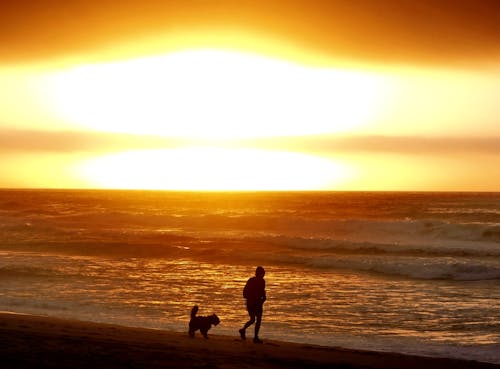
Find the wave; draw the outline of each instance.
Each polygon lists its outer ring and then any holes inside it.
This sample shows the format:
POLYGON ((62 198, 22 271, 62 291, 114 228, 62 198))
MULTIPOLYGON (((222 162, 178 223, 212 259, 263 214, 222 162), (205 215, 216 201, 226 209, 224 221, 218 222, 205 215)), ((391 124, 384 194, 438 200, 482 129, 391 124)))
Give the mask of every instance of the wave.
POLYGON ((494 223, 449 223, 441 221, 421 221, 422 228, 419 232, 425 235, 429 235, 435 238, 460 240, 479 241, 487 241, 500 242, 500 224, 494 223))
MULTIPOLYGON (((103 200, 59 208, 55 204, 43 211, 35 206, 21 213, 22 202, 8 200, 1 205, 7 210, 0 214, 0 249, 45 253, 95 256, 104 257, 185 259, 232 264, 292 265, 296 267, 330 271, 345 270, 419 279, 441 279, 463 281, 500 279, 500 223, 494 223, 496 213, 486 222, 451 222, 444 219, 413 219, 406 217, 391 219, 376 217, 372 219, 352 219, 336 218, 334 211, 316 213, 295 208, 291 211, 269 208, 227 208, 221 212, 219 207, 209 210, 186 206, 122 208, 103 204, 103 200)), ((0 276, 46 277, 55 271, 40 269, 6 269, 0 267, 0 276)))
POLYGON ((31 278, 50 277, 54 277, 61 276, 62 273, 53 268, 37 266, 17 265, 5 265, 0 267, 0 278, 24 278, 28 277, 31 278))
POLYGON ((407 219, 395 220, 347 219, 314 219, 291 215, 258 214, 260 215, 221 214, 181 215, 183 214, 154 215, 113 213, 111 216, 102 214, 86 215, 85 220, 88 224, 89 220, 98 226, 111 221, 113 224, 147 228, 158 227, 176 228, 186 230, 221 231, 232 231, 242 233, 262 232, 286 235, 292 234, 305 237, 321 235, 336 238, 374 240, 406 240, 416 237, 432 239, 496 242, 500 242, 500 223, 453 223, 440 220, 411 220, 407 219))
MULTIPOLYGON (((384 255, 356 255, 352 254, 338 255, 306 255, 278 252, 261 248, 244 251, 240 248, 221 248, 213 244, 207 244, 202 247, 194 248, 179 246, 160 248, 150 246, 140 249, 131 245, 121 245, 111 253, 107 250, 90 249, 83 250, 73 250, 75 254, 86 256, 111 257, 121 260, 138 260, 142 257, 151 258, 161 258, 171 260, 189 260, 205 263, 215 263, 223 265, 253 265, 260 264, 268 266, 282 266, 326 272, 336 272, 369 273, 392 278, 396 276, 404 278, 423 280, 484 281, 500 279, 500 264, 498 259, 441 257, 423 257, 384 255)), ((76 267, 73 262, 72 267, 60 268, 56 266, 26 265, 7 264, 0 267, 0 279, 50 278, 59 277, 65 278, 89 276, 91 271, 76 267)), ((31 257, 37 254, 31 253, 31 257)))
POLYGON ((447 241, 500 243, 500 204, 497 195, 459 194, 390 194, 366 193, 332 194, 196 194, 146 192, 100 191, 2 191, 0 197, 0 240, 18 239, 10 236, 36 235, 38 239, 62 236, 66 233, 95 233, 98 237, 106 231, 122 234, 139 231, 152 233, 160 229, 176 229, 179 234, 206 235, 231 232, 239 237, 263 234, 291 237, 342 240, 353 243, 366 243, 359 248, 369 248, 369 244, 409 244, 447 241), (469 214, 480 214, 480 217, 470 217, 469 214))
POLYGON ((372 242, 330 238, 302 237, 269 234, 251 235, 234 232, 187 232, 175 229, 147 230, 139 230, 105 229, 98 231, 81 230, 74 232, 43 226, 43 236, 28 225, 20 225, 11 228, 10 232, 0 229, 0 249, 32 251, 43 251, 70 254, 111 256, 165 257, 187 255, 187 249, 191 255, 211 252, 215 255, 224 254, 253 254, 262 252, 294 254, 301 256, 316 255, 332 256, 337 255, 375 255, 425 257, 453 257, 458 258, 477 257, 496 258, 500 257, 500 244, 489 242, 455 241, 429 241, 418 239, 401 242, 372 242))
POLYGON ((500 246, 494 243, 462 242, 455 242, 451 241, 445 242, 426 242, 420 239, 413 242, 402 243, 398 242, 386 243, 350 241, 343 239, 290 237, 267 235, 269 236, 251 237, 244 238, 249 242, 261 242, 273 245, 277 247, 292 249, 298 251, 334 254, 351 254, 378 255, 383 254, 387 255, 422 256, 487 257, 496 257, 500 256, 500 246))
POLYGON ((500 265, 491 263, 467 260, 457 260, 450 258, 437 259, 433 258, 424 258, 420 259, 410 258, 378 258, 376 257, 355 259, 351 258, 319 257, 317 258, 310 258, 304 261, 305 264, 314 268, 328 270, 346 270, 368 272, 391 276, 398 276, 424 280, 444 280, 467 281, 477 281, 496 280, 500 279, 500 265))
MULTIPOLYGON (((499 262, 500 248, 497 242, 451 241, 445 242, 440 239, 427 242, 425 238, 410 238, 404 242, 373 242, 331 238, 309 237, 267 233, 241 232, 234 229, 202 232, 198 227, 191 232, 182 229, 104 228, 98 230, 61 228, 52 224, 43 222, 39 224, 11 224, 0 229, 0 249, 67 255, 97 256, 101 257, 186 259, 229 264, 251 264, 284 265, 322 270, 347 270, 399 276, 418 279, 479 280, 500 279, 500 267, 499 262)), ((50 271, 39 269, 12 270, 0 269, 2 277, 15 275, 26 277, 31 275, 46 276, 50 271)), ((495 226, 485 228, 496 232, 495 226)))

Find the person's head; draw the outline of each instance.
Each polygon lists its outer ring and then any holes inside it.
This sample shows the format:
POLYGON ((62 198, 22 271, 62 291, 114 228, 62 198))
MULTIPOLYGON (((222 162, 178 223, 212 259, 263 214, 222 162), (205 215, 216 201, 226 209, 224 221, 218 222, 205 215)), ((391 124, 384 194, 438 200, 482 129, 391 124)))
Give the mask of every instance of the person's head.
POLYGON ((258 277, 263 278, 265 274, 265 271, 263 267, 262 266, 258 266, 256 269, 255 273, 256 277, 258 277))

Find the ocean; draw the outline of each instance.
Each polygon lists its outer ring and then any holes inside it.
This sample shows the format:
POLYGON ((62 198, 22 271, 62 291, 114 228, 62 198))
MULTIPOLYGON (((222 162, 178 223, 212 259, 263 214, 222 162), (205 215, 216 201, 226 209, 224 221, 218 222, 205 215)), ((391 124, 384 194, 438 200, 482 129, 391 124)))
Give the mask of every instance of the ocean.
POLYGON ((265 268, 268 300, 265 304, 260 338, 351 348, 470 359, 500 364, 500 193, 324 192, 276 192, 210 193, 154 191, 60 190, 0 190, 0 310, 187 332, 190 310, 196 303, 200 308, 199 315, 217 314, 222 322, 208 333, 238 336, 238 330, 248 319, 242 294, 243 286, 259 264, 265 268))

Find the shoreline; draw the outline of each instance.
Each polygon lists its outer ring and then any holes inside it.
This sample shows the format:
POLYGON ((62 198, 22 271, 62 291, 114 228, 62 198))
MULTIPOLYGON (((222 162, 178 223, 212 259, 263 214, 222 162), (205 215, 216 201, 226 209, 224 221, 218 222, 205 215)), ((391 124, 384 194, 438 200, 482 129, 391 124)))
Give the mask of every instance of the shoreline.
POLYGON ((265 340, 263 345, 255 345, 252 340, 242 341, 237 337, 209 334, 210 339, 204 340, 199 333, 192 339, 185 333, 143 328, 135 328, 116 325, 6 312, 0 312, 0 367, 5 368, 96 368, 255 368, 367 368, 390 369, 401 368, 414 369, 421 368, 432 369, 436 368, 463 369, 500 369, 500 365, 475 361, 457 359, 428 357, 382 352, 357 350, 270 340, 265 340))

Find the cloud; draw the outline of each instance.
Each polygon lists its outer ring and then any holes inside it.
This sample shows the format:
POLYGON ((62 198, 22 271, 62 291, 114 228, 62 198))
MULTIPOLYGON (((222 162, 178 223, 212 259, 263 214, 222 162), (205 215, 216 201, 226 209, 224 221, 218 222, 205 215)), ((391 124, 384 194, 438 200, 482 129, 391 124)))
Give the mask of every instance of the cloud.
POLYGON ((6 129, 0 131, 0 152, 52 152, 63 153, 86 152, 109 152, 125 150, 156 148, 168 148, 177 146, 182 143, 177 140, 163 137, 131 135, 127 134, 88 132, 65 131, 61 132, 51 131, 17 130, 6 129))
POLYGON ((357 59, 389 63, 421 63, 460 64, 472 61, 493 62, 500 56, 500 2, 493 0, 376 0, 355 1, 349 0, 264 0, 244 1, 222 0, 194 0, 190 2, 150 0, 115 1, 111 0, 36 1, 26 0, 7 0, 2 2, 0 41, 0 61, 6 63, 51 58, 67 55, 96 54, 109 47, 133 41, 139 43, 149 37, 160 37, 197 32, 203 45, 203 35, 215 32, 232 34, 240 30, 270 38, 274 37, 305 48, 335 57, 357 59))
POLYGON ((185 147, 251 148, 284 151, 292 151, 318 155, 383 153, 390 154, 417 155, 433 154, 440 155, 463 153, 479 154, 500 155, 500 137, 425 137, 359 135, 357 136, 325 135, 228 140, 192 139, 178 139, 168 137, 96 132, 15 130, 5 129, 0 131, 0 152, 47 152, 62 153, 91 152, 98 153, 148 149, 165 149, 185 147))
POLYGON ((242 145, 254 146, 260 148, 294 150, 322 154, 361 153, 380 153, 414 155, 468 153, 500 155, 500 137, 426 137, 392 136, 362 135, 356 136, 322 136, 285 137, 255 140, 238 143, 242 145))

